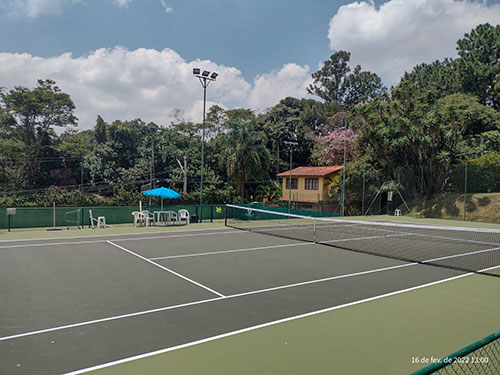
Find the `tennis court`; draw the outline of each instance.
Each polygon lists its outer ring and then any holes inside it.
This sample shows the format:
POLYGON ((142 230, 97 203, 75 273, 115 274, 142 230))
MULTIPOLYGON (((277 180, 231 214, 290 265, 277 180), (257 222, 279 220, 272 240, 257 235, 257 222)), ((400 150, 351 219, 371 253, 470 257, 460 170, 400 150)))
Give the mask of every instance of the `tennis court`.
MULTIPOLYGON (((467 274, 454 263, 449 267, 425 264, 426 259, 411 261, 347 250, 343 248, 261 233, 257 231, 221 227, 208 229, 137 234, 115 234, 111 236, 5 241, 0 241, 0 280, 2 301, 0 343, 0 374, 42 374, 91 372, 112 369, 108 365, 132 360, 206 341, 320 312, 390 300, 394 296, 445 281, 462 279, 467 274)), ((493 331, 499 328, 489 321, 500 317, 500 304, 493 300, 491 305, 475 312, 477 317, 493 331)), ((485 243, 467 243, 467 248, 487 254, 488 263, 498 261, 499 251, 492 245, 495 237, 491 235, 485 243)), ((361 233, 356 237, 357 229, 344 235, 341 239, 381 247, 391 243, 381 237, 369 238, 361 233)), ((473 276, 499 286, 500 278, 491 276, 473 276)), ((477 267, 488 266, 487 262, 483 258, 473 262, 477 267)), ((464 258, 464 250, 458 252, 460 260, 464 258)), ((447 246, 446 257, 451 256, 447 246)), ((346 338, 338 337, 339 343, 346 338)))

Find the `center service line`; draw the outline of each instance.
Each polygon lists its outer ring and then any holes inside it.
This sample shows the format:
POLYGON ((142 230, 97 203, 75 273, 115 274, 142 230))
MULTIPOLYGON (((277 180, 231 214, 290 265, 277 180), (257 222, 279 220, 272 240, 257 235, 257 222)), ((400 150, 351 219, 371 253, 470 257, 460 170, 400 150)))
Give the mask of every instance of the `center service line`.
POLYGON ((208 287, 193 280, 174 271, 168 268, 158 264, 144 257, 125 248, 108 240, 106 242, 118 248, 147 262, 168 272, 187 281, 204 289, 212 293, 225 298, 226 296, 208 287))

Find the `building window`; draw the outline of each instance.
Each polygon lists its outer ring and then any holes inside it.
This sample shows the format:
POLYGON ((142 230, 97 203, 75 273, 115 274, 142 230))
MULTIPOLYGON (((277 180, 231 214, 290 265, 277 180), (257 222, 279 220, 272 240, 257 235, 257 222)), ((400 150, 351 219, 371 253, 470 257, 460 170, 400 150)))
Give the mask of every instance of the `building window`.
POLYGON ((306 178, 305 181, 305 189, 308 190, 318 190, 319 188, 319 179, 317 178, 306 178))
MULTIPOLYGON (((291 189, 298 189, 298 182, 297 178, 292 178, 291 181, 291 189)), ((286 188, 289 189, 290 189, 290 179, 288 178, 286 178, 287 184, 286 188)))

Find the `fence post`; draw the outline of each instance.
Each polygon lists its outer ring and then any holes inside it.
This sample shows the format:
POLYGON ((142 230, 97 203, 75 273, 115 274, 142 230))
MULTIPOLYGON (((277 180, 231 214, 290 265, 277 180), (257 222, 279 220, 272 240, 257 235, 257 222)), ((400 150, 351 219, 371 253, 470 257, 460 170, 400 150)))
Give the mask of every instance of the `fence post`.
POLYGON ((464 208, 463 219, 465 222, 466 218, 466 206, 467 188, 467 162, 465 162, 465 171, 464 188, 464 208))
POLYGON ((363 171, 363 176, 362 193, 362 210, 361 214, 362 216, 366 213, 364 211, 365 203, 365 168, 363 171))

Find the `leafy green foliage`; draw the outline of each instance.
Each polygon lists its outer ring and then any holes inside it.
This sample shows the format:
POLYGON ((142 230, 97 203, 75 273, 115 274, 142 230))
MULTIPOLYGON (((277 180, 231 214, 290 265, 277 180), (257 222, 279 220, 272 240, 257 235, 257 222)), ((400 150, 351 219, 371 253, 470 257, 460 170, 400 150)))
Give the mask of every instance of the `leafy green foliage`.
POLYGON ((458 165, 454 168, 450 176, 449 183, 450 190, 457 192, 464 192, 465 188, 465 183, 466 169, 467 167, 467 191, 470 193, 481 193, 496 192, 500 191, 500 152, 493 152, 477 158, 469 160, 458 165))
MULTIPOLYGON (((343 50, 333 54, 314 75, 308 91, 324 101, 287 97, 261 114, 245 108, 227 110, 215 104, 208 111, 205 124, 184 121, 182 109, 174 112, 175 121, 166 126, 136 120, 107 122, 99 115, 92 130, 76 131, 73 101, 50 80, 40 81, 34 89, 18 87, 8 92, 0 89, 0 192, 0 204, 17 206, 26 205, 75 204, 85 205, 100 204, 129 205, 141 200, 140 186, 150 182, 182 192, 184 177, 184 159, 187 164, 187 191, 173 203, 199 203, 202 132, 205 131, 204 203, 220 203, 258 199, 277 200, 281 194, 281 182, 275 179, 276 174, 288 169, 292 154, 292 167, 319 164, 339 164, 343 153, 342 133, 348 116, 347 131, 358 135, 349 142, 346 170, 346 211, 352 214, 360 213, 363 200, 366 206, 384 182, 390 180, 409 199, 420 194, 429 198, 448 190, 460 191, 466 159, 471 191, 499 191, 498 154, 500 150, 500 115, 499 111, 500 75, 500 27, 486 24, 477 27, 457 42, 458 58, 416 65, 388 94, 376 74, 349 67, 350 53, 343 50)), ((332 199, 339 199, 341 182, 338 177, 330 183, 332 199)))
POLYGON ((259 177, 265 174, 269 165, 270 155, 269 151, 265 148, 266 140, 265 135, 257 130, 257 125, 255 120, 240 118, 238 119, 230 119, 228 123, 229 132, 224 135, 224 146, 223 153, 228 176, 233 179, 239 196, 244 197, 244 187, 249 178, 254 178, 259 177))
POLYGON ((481 135, 483 130, 498 126, 498 113, 478 103, 474 97, 462 94, 455 94, 436 100, 426 92, 421 92, 412 84, 405 81, 393 90, 391 98, 387 97, 375 100, 369 104, 356 109, 357 125, 361 131, 360 142, 370 146, 374 151, 376 160, 392 174, 395 178, 406 186, 417 188, 419 192, 430 197, 436 192, 444 189, 446 180, 454 163, 464 157, 464 150, 473 143, 474 136, 481 135))
POLYGON ((348 64, 350 57, 350 53, 345 51, 338 51, 331 56, 329 60, 325 61, 321 69, 312 74, 313 82, 306 90, 311 94, 316 95, 327 102, 338 102, 347 106, 351 107, 358 104, 367 102, 376 96, 386 91, 380 78, 376 74, 369 72, 362 72, 359 65, 355 67, 353 72, 349 74, 351 70, 348 64))
POLYGON ((497 110, 500 110, 500 25, 493 26, 489 24, 481 24, 469 33, 465 34, 464 38, 457 41, 457 48, 459 57, 457 60, 459 71, 462 78, 462 83, 464 92, 470 93, 478 97, 481 103, 485 105, 491 106, 497 110))
POLYGON ((55 136, 53 127, 77 126, 77 119, 74 115, 75 106, 68 94, 62 92, 53 80, 39 80, 36 88, 32 90, 22 87, 17 87, 7 93, 0 92, 0 97, 3 104, 2 127, 10 133, 11 137, 23 142, 26 146, 23 153, 27 156, 26 168, 29 175, 29 182, 33 184, 43 181, 44 173, 40 169, 38 158, 51 156, 50 146, 55 136))

